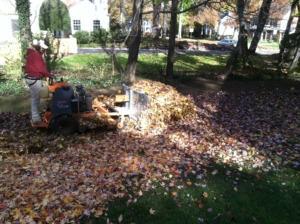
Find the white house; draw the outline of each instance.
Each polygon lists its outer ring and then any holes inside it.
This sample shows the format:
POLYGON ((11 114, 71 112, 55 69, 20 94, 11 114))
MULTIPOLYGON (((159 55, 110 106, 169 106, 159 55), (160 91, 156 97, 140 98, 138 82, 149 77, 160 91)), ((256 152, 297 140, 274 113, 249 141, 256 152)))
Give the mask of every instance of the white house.
POLYGON ((70 15, 71 19, 71 32, 73 35, 76 31, 80 30, 84 30, 90 32, 95 30, 96 29, 102 28, 108 30, 109 28, 109 20, 108 7, 107 0, 79 0, 75 1, 74 0, 72 4, 69 4, 70 0, 69 0, 67 5, 68 5, 70 15))
MULTIPOLYGON (((107 0, 60 0, 68 6, 71 19, 71 33, 74 34, 78 30, 85 30, 90 32, 97 28, 109 29, 109 20, 108 7, 107 0)), ((9 42, 14 41, 15 37, 19 30, 18 23, 18 17, 15 6, 15 0, 0 0, 0 22, 1 26, 0 45, 9 42)), ((40 33, 39 24, 39 13, 40 7, 44 1, 40 0, 30 0, 31 6, 30 4, 31 16, 30 18, 31 22, 31 29, 32 33, 40 33)))
POLYGON ((216 27, 216 32, 218 36, 222 38, 225 37, 232 37, 237 40, 238 38, 238 31, 234 24, 236 24, 234 19, 232 18, 231 13, 232 12, 225 12, 227 13, 223 13, 220 15, 220 19, 216 27))
MULTIPOLYGON (((265 40, 272 39, 274 35, 279 35, 279 37, 280 41, 285 31, 290 14, 291 10, 290 11, 290 6, 286 6, 281 9, 281 14, 277 14, 277 16, 273 18, 272 13, 270 16, 265 26, 261 36, 261 40, 265 40)), ((231 16, 230 17, 231 12, 227 12, 222 14, 218 23, 216 31, 218 35, 218 36, 223 37, 233 36, 233 39, 238 39, 238 28, 235 27, 235 23, 231 16)), ((249 35, 252 38, 257 27, 258 20, 258 16, 254 16, 250 22, 248 29, 249 35)), ((291 28, 290 33, 293 33, 295 30, 295 23, 293 23, 291 28)))
POLYGON ((0 0, 0 22, 1 26, 0 45, 4 44, 9 40, 13 40, 17 32, 18 34, 19 29, 18 24, 18 17, 15 11, 15 7, 11 3, 9 0, 0 0))

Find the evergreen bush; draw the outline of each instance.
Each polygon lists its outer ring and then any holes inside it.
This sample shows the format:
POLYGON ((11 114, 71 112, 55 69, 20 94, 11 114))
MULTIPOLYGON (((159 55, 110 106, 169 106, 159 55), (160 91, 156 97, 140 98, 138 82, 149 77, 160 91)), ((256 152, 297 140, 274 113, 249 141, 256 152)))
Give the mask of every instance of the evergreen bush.
POLYGON ((94 31, 91 34, 91 42, 99 44, 103 47, 107 47, 106 46, 109 40, 109 32, 104 29, 98 29, 94 31))
POLYGON ((77 39, 77 43, 80 44, 87 44, 91 42, 91 38, 89 34, 89 32, 85 31, 77 31, 73 36, 77 39))

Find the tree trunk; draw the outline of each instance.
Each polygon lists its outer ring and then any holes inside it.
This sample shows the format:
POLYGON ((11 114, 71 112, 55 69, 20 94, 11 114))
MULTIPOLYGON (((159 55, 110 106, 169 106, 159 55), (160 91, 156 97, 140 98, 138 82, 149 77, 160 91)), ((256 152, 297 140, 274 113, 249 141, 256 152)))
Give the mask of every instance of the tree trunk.
POLYGON ((158 0, 154 0, 153 3, 153 17, 152 24, 153 22, 152 32, 152 36, 154 39, 158 39, 160 35, 160 31, 159 24, 160 16, 161 4, 158 0))
POLYGON ((269 14, 271 5, 273 1, 274 0, 264 0, 261 7, 258 18, 257 27, 255 31, 255 33, 250 46, 249 51, 250 54, 254 54, 258 45, 259 39, 260 41, 261 35, 262 33, 268 18, 269 18, 269 14))
MULTIPOLYGON (((178 33, 178 39, 181 39, 182 37, 182 18, 183 14, 181 13, 180 12, 179 18, 178 33)), ((182 5, 181 10, 183 10, 183 6, 182 5)))
MULTIPOLYGON (((300 33, 300 19, 298 18, 300 18, 298 15, 297 25, 296 26, 295 33, 300 33)), ((298 13, 300 9, 300 4, 298 1, 297 7, 298 13)))
POLYGON ((120 0, 120 22, 122 29, 126 30, 125 29, 126 21, 126 10, 125 6, 126 0, 120 0))
POLYGON ((224 79, 226 79, 228 75, 229 75, 232 70, 234 64, 238 58, 239 53, 240 49, 240 40, 239 38, 237 45, 231 53, 229 58, 227 62, 226 61, 226 65, 224 70, 220 76, 219 78, 224 79))
MULTIPOLYGON (((167 34, 167 26, 168 22, 167 24, 168 20, 168 13, 164 13, 163 16, 163 27, 162 34, 162 38, 166 38, 167 34)), ((164 2, 164 11, 168 10, 167 9, 167 2, 164 2)))
POLYGON ((244 2, 244 0, 240 0, 241 2, 243 1, 244 3, 244 9, 242 14, 238 13, 240 14, 239 18, 240 22, 240 33, 242 34, 241 39, 241 46, 243 62, 243 69, 245 69, 253 66, 252 65, 252 64, 249 57, 248 50, 248 34, 247 30, 246 17, 249 11, 249 7, 251 0, 246 0, 246 2, 244 2))
POLYGON ((166 76, 169 78, 173 78, 173 68, 174 64, 175 48, 176 30, 177 15, 178 1, 179 0, 172 0, 172 4, 171 9, 172 13, 171 14, 170 28, 169 39, 169 43, 167 61, 166 76))
POLYGON ((277 70, 278 73, 282 73, 282 67, 283 61, 284 51, 289 41, 289 39, 288 37, 292 22, 293 18, 294 18, 296 9, 299 2, 299 0, 293 0, 291 7, 291 10, 289 18, 286 29, 284 33, 284 35, 280 43, 279 48, 280 50, 278 59, 277 70))
POLYGON ((28 47, 28 43, 31 41, 32 37, 30 22, 30 4, 29 0, 16 0, 16 9, 18 13, 18 20, 20 31, 20 38, 22 55, 22 59, 25 59, 26 55, 26 51, 28 47))
POLYGON ((140 43, 141 37, 142 16, 143 6, 143 0, 136 0, 134 1, 133 12, 133 18, 131 31, 130 33, 128 58, 125 70, 125 82, 129 83, 133 83, 135 80, 135 76, 136 68, 138 57, 140 43))
MULTIPOLYGON (((296 27, 295 32, 294 34, 290 35, 291 42, 291 46, 289 47, 287 52, 284 55, 281 68, 283 68, 286 66, 286 67, 290 71, 298 67, 299 60, 300 56, 300 48, 298 43, 300 38, 300 24, 299 13, 296 27), (286 64, 288 65, 287 67, 286 64)), ((297 7, 297 8, 298 13, 300 9, 300 5, 298 0, 297 7)))
POLYGON ((243 61, 243 69, 245 69, 248 67, 252 67, 252 64, 248 56, 248 38, 246 26, 246 17, 245 17, 248 12, 248 10, 249 4, 251 0, 245 0, 247 1, 242 0, 238 0, 237 3, 237 7, 239 22, 239 37, 237 45, 235 48, 231 53, 230 57, 227 62, 224 70, 220 78, 225 79, 231 72, 234 64, 238 58, 238 55, 241 50, 243 61))

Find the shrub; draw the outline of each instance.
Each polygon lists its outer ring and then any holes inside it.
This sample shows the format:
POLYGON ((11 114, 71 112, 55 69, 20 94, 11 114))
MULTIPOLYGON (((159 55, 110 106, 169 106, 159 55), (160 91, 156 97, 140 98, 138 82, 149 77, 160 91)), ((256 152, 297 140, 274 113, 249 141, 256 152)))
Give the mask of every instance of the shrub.
POLYGON ((277 34, 273 36, 273 41, 277 43, 279 43, 280 36, 277 34))
POLYGON ((100 44, 102 47, 106 47, 107 44, 109 40, 109 32, 104 29, 98 29, 94 31, 91 34, 91 41, 94 43, 100 44))
POLYGON ((90 38, 89 32, 85 31, 77 31, 73 36, 77 39, 77 43, 80 44, 86 44, 90 42, 91 40, 91 36, 90 38))
POLYGON ((124 42, 128 34, 127 32, 123 32, 120 30, 116 31, 110 33, 112 39, 118 43, 120 43, 124 42))
POLYGON ((4 65, 0 67, 0 76, 4 74, 6 79, 15 80, 22 78, 22 68, 23 64, 21 56, 21 45, 15 42, 10 42, 0 48, 0 53, 3 58, 5 58, 5 63, 4 65))

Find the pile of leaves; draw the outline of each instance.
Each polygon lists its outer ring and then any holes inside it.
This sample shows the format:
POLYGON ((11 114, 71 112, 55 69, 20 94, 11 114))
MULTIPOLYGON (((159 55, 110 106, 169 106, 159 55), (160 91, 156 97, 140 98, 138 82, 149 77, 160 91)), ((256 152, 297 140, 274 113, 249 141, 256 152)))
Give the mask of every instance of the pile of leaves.
POLYGON ((137 91, 146 93, 148 96, 148 109, 142 112, 139 118, 137 126, 139 130, 144 131, 151 132, 164 131, 165 125, 171 122, 180 120, 184 118, 190 118, 196 116, 196 107, 194 103, 192 98, 184 96, 177 91, 174 87, 164 84, 160 82, 149 80, 138 80, 131 88, 137 91))
MULTIPOLYGON (((180 120, 180 119, 194 117, 196 114, 196 107, 194 103, 192 98, 184 96, 177 91, 174 87, 156 81, 150 80, 139 80, 130 88, 138 92, 146 94, 148 97, 147 108, 140 112, 137 123, 133 122, 126 118, 126 130, 133 129, 140 131, 155 132, 160 132, 164 130, 166 124, 169 124, 170 122, 180 120)), ((106 106, 109 105, 119 110, 117 106, 125 107, 125 104, 116 106, 116 96, 110 96, 100 95, 93 100, 93 104, 100 106, 109 112, 113 112, 106 106)), ((111 119, 106 116, 99 116, 100 123, 105 125, 112 126, 116 125, 116 121, 119 119, 111 119)), ((140 102, 133 97, 133 104, 137 106, 140 102)), ((123 94, 120 90, 117 94, 123 94)))
MULTIPOLYGON (((208 92, 187 98, 176 95, 171 87, 150 82, 140 82, 132 88, 149 93, 150 100, 150 108, 155 108, 155 112, 146 110, 143 116, 152 122, 146 124, 145 131, 130 131, 130 129, 120 132, 94 130, 81 135, 77 134, 69 137, 61 137, 43 130, 35 130, 30 127, 29 114, 9 113, 1 113, 0 120, 0 156, 0 220, 9 222, 32 223, 50 223, 55 222, 66 223, 77 220, 92 213, 97 217, 106 213, 108 203, 117 198, 125 198, 128 203, 133 203, 143 196, 143 192, 151 190, 159 183, 170 195, 175 190, 194 185, 200 187, 204 184, 188 182, 182 185, 182 177, 192 175, 204 183, 207 173, 207 167, 213 168, 211 164, 233 164, 241 170, 254 170, 258 173, 281 169, 286 166, 299 167, 300 151, 300 109, 300 91, 254 93, 250 92, 231 93, 223 92, 208 92), (190 109, 184 109, 179 113, 176 108, 177 103, 190 109), (169 110, 161 111, 169 105, 173 105, 174 112, 169 110), (32 148, 39 148, 38 153, 31 151, 32 148), (196 112, 192 110, 196 107, 196 112)), ((219 173, 215 168, 214 173, 219 173)))

